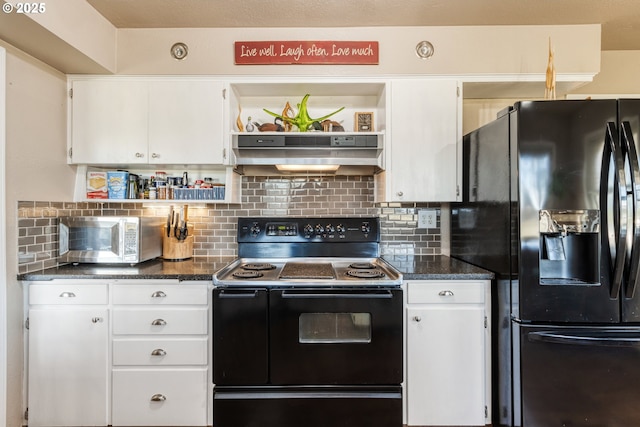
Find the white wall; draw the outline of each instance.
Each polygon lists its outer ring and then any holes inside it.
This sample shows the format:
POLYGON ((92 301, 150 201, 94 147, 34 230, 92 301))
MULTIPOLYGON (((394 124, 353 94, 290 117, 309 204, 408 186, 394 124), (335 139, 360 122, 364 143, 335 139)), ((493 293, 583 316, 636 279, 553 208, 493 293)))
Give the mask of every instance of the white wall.
MULTIPOLYGON (((7 364, 2 362, 7 361, 7 322, 1 320, 7 318, 6 283, 5 278, 7 274, 6 255, 7 246, 6 235, 6 223, 0 221, 0 255, 0 422, 6 419, 6 411, 7 382, 6 378, 7 372, 7 364)), ((6 212, 5 197, 5 185, 6 181, 5 166, 5 137, 6 133, 5 118, 5 98, 6 70, 6 50, 0 47, 0 212, 6 212)))
MULTIPOLYGON (((594 77, 593 81, 570 91, 566 97, 580 97, 592 95, 596 97, 636 96, 640 97, 640 79, 637 72, 640 68, 640 51, 602 51, 601 56, 601 71, 594 77)), ((524 98, 512 99, 497 98, 495 99, 465 99, 463 107, 463 135, 495 119, 498 112, 524 98)))
POLYGON ((549 38, 553 40, 555 52, 555 63, 558 73, 593 74, 599 70, 600 25, 550 26, 401 27, 315 28, 226 28, 118 29, 117 74, 204 74, 227 75, 375 75, 393 74, 424 75, 443 75, 460 74, 473 75, 500 74, 504 75, 533 74, 544 75, 547 63, 549 38), (288 65, 265 65, 251 66, 234 64, 234 42, 246 40, 373 40, 379 42, 379 65, 370 66, 288 65), (431 41, 435 48, 435 54, 428 60, 419 59, 415 52, 415 45, 422 40, 431 41), (170 56, 170 46, 179 41, 189 45, 189 55, 179 62, 170 56))
POLYGON ((23 309, 23 297, 21 285, 17 280, 17 248, 18 244, 17 227, 17 202, 21 200, 46 201, 57 201, 72 200, 72 191, 75 177, 73 168, 66 165, 66 76, 9 46, 5 46, 7 50, 6 61, 6 115, 6 141, 3 183, 6 187, 6 207, 2 210, 5 214, 6 238, 6 256, 1 257, 6 264, 3 280, 6 303, 0 310, 3 316, 0 320, 6 327, 6 365, 7 379, 6 398, 6 423, 0 418, 0 424, 9 427, 22 426, 23 410, 23 309))

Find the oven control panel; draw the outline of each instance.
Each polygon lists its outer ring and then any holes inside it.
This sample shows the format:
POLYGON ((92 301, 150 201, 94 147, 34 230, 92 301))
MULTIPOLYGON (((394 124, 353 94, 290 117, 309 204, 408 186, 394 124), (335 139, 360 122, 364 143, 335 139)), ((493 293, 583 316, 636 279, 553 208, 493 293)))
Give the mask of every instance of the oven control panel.
POLYGON ((296 223, 267 223, 266 228, 266 232, 267 236, 298 236, 298 228, 296 223))
POLYGON ((336 241, 359 242, 379 242, 379 218, 346 218, 336 217, 334 218, 238 218, 238 242, 299 242, 336 241))

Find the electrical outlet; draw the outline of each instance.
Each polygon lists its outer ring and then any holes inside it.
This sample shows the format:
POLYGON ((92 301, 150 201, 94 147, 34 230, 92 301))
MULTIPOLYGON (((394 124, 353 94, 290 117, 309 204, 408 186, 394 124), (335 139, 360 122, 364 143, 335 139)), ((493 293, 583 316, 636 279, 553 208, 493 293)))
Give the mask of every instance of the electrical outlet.
POLYGON ((436 228, 437 224, 437 211, 434 209, 424 209, 418 211, 418 228, 425 228, 427 229, 432 228, 436 228))

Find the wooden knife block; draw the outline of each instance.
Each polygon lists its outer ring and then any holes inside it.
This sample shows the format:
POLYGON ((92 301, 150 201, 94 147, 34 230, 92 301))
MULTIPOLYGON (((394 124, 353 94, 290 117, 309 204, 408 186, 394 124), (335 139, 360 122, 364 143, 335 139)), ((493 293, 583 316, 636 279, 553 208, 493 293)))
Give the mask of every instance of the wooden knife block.
POLYGON ((173 229, 172 229, 169 237, 167 237, 167 226, 163 226, 163 259, 171 261, 180 261, 189 259, 193 256, 194 226, 191 224, 187 224, 187 229, 188 231, 186 239, 181 241, 176 238, 173 233, 173 229))

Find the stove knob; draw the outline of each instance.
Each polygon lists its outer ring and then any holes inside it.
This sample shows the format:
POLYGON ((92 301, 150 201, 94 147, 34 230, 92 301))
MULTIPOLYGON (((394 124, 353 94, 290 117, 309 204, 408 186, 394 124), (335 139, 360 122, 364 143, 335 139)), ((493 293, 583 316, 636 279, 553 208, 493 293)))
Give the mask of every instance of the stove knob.
POLYGON ((319 224, 315 226, 315 229, 316 235, 322 235, 325 231, 324 227, 321 225, 319 224))
POLYGON ((365 234, 366 234, 370 233, 371 229, 370 224, 367 222, 363 222, 361 226, 361 231, 365 234))
POLYGON ((313 233, 313 228, 310 224, 306 224, 303 229, 304 237, 306 238, 310 238, 313 233))
POLYGON ((336 231, 341 235, 344 236, 345 232, 346 231, 344 226, 342 224, 338 224, 336 227, 336 231))
POLYGON ((325 228, 326 233, 331 234, 335 233, 335 231, 336 231, 334 226, 330 224, 328 224, 325 228))
POLYGON ((259 224, 254 222, 250 229, 250 232, 251 236, 256 237, 257 237, 261 230, 259 224))

